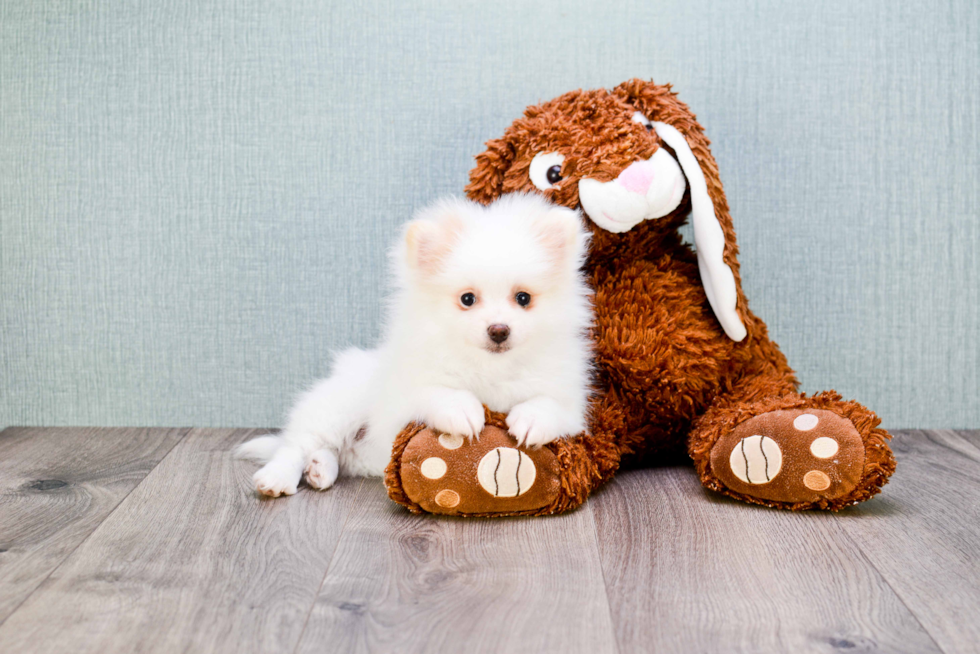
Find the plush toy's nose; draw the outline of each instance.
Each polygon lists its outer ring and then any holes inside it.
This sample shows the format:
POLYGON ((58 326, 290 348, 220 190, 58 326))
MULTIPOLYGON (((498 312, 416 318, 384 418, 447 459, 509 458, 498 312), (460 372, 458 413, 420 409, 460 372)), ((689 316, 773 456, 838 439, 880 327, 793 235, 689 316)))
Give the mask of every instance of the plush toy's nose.
POLYGON ((502 324, 493 324, 488 327, 488 334, 491 340, 498 344, 503 343, 508 338, 510 331, 509 326, 502 324))
POLYGON ((621 172, 616 181, 627 190, 641 195, 645 195, 653 180, 654 176, 654 164, 648 160, 636 161, 621 172))

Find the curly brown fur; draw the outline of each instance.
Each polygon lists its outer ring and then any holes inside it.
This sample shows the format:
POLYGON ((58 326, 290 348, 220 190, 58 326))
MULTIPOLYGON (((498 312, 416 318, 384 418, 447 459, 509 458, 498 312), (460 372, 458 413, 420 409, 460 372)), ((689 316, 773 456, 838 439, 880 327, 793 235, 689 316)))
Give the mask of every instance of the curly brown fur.
POLYGON ((424 429, 425 425, 415 422, 405 427, 397 436, 393 445, 392 458, 385 470, 384 481, 390 499, 404 506, 414 513, 418 514, 424 512, 420 505, 410 499, 404 491, 401 480, 400 465, 404 451, 412 437, 424 429))

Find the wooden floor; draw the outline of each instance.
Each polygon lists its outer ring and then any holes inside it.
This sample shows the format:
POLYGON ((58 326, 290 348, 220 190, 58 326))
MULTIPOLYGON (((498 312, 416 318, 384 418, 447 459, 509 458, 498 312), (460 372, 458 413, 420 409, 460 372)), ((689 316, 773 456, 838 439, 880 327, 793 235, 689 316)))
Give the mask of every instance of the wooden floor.
POLYGON ((900 432, 893 442, 900 468, 882 496, 839 514, 782 512, 739 504, 701 489, 691 468, 681 467, 623 473, 575 513, 552 518, 464 520, 413 516, 388 500, 379 480, 345 479, 323 494, 305 488, 289 499, 259 500, 249 488, 253 466, 230 458, 232 447, 259 432, 249 430, 13 428, 0 432, 0 652, 483 652, 958 652, 980 652, 980 432, 900 432))

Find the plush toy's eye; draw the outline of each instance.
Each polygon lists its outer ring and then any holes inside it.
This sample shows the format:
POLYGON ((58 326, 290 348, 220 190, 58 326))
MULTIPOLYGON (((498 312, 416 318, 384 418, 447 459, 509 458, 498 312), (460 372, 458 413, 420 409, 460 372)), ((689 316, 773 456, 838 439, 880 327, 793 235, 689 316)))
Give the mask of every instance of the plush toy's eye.
POLYGON ((530 304, 531 300, 531 295, 523 291, 519 292, 515 295, 515 299, 518 305, 522 307, 526 307, 530 304))
POLYGON ((529 176, 533 184, 540 190, 547 190, 562 180, 561 170, 561 166, 564 161, 564 156, 559 153, 551 152, 549 153, 540 153, 535 156, 531 163, 529 171, 529 176))
POLYGON ((474 305, 476 301, 476 297, 474 293, 470 292, 466 292, 460 296, 459 302, 465 307, 470 307, 474 305))
POLYGON ((648 131, 652 131, 653 127, 653 123, 640 112, 638 111, 632 115, 631 119, 635 122, 639 123, 645 127, 648 131))

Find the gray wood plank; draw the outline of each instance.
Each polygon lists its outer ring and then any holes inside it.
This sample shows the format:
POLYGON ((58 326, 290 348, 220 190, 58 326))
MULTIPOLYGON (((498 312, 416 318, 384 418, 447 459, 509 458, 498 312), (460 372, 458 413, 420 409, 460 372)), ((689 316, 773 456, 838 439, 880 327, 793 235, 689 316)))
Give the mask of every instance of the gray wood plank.
POLYGON ((591 500, 611 609, 621 652, 824 652, 845 651, 933 652, 939 649, 874 568, 854 546, 831 515, 817 512, 797 514, 743 504, 703 490, 689 466, 624 472, 591 500))
POLYGON ((553 652, 595 654, 616 651, 598 558, 591 512, 587 507, 567 515, 545 518, 503 519, 464 519, 413 515, 388 500, 379 482, 365 482, 356 510, 349 521, 297 652, 553 652))
POLYGON ((250 476, 255 467, 232 459, 229 451, 252 433, 244 430, 197 430, 190 432, 98 528, 0 628, 0 651, 63 652, 249 652, 292 651, 329 563, 361 479, 344 480, 335 488, 321 494, 307 489, 288 499, 260 500, 251 489, 250 476))
POLYGON ((9 428, 0 433, 0 624, 4 621, 105 518, 173 447, 188 430, 178 429, 9 428))
POLYGON ((839 515, 837 521, 884 577, 946 653, 980 651, 980 445, 980 432, 916 431, 896 433, 893 444, 899 466, 881 498, 839 515))

